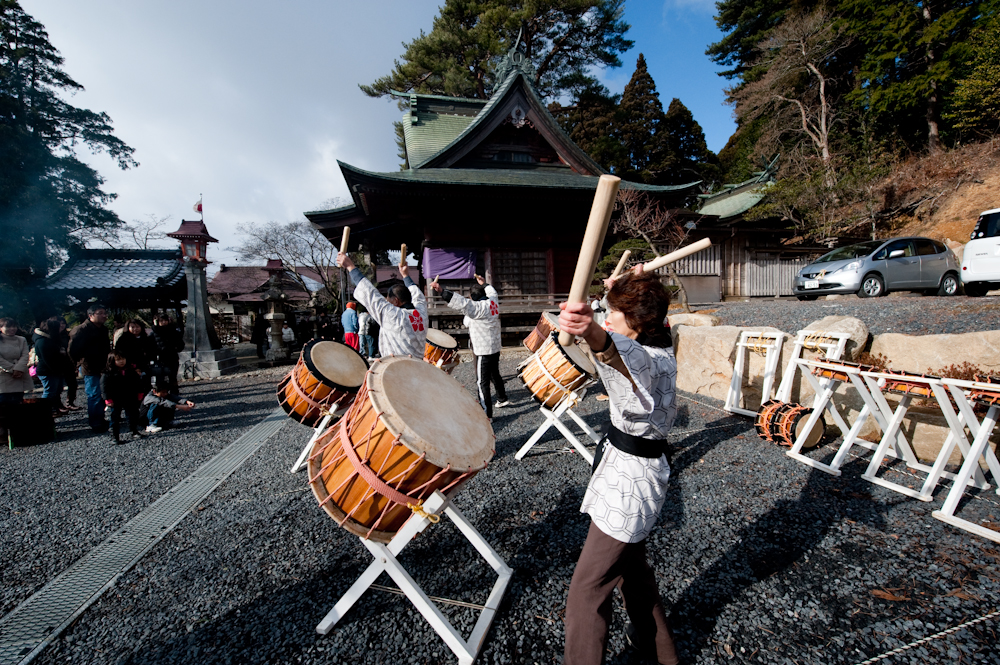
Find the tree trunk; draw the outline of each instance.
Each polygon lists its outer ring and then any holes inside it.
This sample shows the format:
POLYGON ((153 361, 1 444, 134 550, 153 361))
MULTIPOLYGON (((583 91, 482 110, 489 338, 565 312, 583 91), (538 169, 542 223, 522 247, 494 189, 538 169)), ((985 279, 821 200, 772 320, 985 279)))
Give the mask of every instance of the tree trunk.
POLYGON ((678 287, 678 297, 683 312, 687 313, 691 313, 691 312, 685 287, 674 269, 673 266, 668 266, 668 272, 669 276, 678 287))
MULTIPOLYGON (((931 79, 929 93, 927 99, 926 117, 928 128, 928 149, 931 154, 935 154, 941 151, 939 128, 940 108, 937 82, 931 79)), ((925 30, 930 28, 932 21, 930 2, 923 2, 923 16, 925 23, 925 30)), ((928 43, 926 50, 926 63, 929 70, 935 62, 934 44, 928 43)))

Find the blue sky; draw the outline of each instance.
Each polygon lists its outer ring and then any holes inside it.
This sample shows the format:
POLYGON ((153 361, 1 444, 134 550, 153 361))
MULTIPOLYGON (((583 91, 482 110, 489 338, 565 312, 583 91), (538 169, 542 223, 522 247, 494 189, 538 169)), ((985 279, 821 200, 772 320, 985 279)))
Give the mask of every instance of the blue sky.
MULTIPOLYGON (((135 148, 140 167, 123 172, 102 156, 88 159, 107 181, 105 190, 120 195, 110 206, 124 221, 170 216, 171 232, 185 219, 197 219, 191 207, 203 193, 206 225, 221 242, 208 251, 211 261, 236 265, 236 256, 224 249, 238 244, 237 226, 243 222, 293 221, 332 198, 348 196, 336 160, 379 172, 398 168, 392 125, 400 113, 393 102, 365 97, 356 86, 386 74, 403 51, 403 43, 430 29, 440 1, 404 0, 357 2, 342 0, 158 0, 21 0, 22 7, 47 27, 51 41, 65 59, 64 70, 87 89, 71 99, 75 105, 110 114, 117 136, 135 148)), ((626 16, 635 47, 622 58, 622 68, 598 73, 610 90, 620 92, 633 73, 637 54, 643 52, 665 108, 673 97, 680 98, 703 127, 710 150, 719 151, 734 129, 730 108, 723 105, 723 80, 703 51, 721 36, 713 22, 714 3, 706 0, 626 0, 626 16)))

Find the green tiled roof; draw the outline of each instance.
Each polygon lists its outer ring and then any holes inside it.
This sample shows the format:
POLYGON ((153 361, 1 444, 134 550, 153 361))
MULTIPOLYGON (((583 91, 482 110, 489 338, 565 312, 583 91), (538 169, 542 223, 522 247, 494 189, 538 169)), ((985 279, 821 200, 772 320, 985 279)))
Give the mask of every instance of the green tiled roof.
POLYGON ((413 122, 414 112, 407 112, 403 117, 403 129, 408 161, 412 165, 422 164, 445 148, 473 122, 475 116, 417 111, 415 115, 417 122, 413 122))
POLYGON ((721 219, 735 216, 744 213, 758 203, 766 194, 767 183, 762 183, 737 192, 732 190, 720 193, 716 196, 706 200, 699 211, 700 214, 717 216, 721 219))
MULTIPOLYGON (((527 187, 595 190, 599 177, 582 175, 571 172, 562 172, 544 169, 470 169, 432 168, 412 169, 394 172, 369 172, 342 162, 337 162, 351 183, 350 174, 356 174, 364 179, 393 183, 408 183, 428 185, 457 185, 503 187, 527 187)), ((674 192, 688 190, 697 185, 700 181, 674 186, 658 186, 622 181, 621 189, 632 189, 650 192, 674 192)))

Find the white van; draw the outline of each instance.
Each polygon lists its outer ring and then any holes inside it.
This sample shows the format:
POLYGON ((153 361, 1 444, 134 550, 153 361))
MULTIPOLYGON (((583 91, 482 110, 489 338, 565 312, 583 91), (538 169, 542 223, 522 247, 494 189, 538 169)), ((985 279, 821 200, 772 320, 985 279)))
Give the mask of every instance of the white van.
POLYGON ((964 248, 961 270, 961 277, 966 295, 973 297, 983 296, 988 291, 1000 288, 1000 208, 985 211, 981 213, 971 234, 969 243, 964 248))

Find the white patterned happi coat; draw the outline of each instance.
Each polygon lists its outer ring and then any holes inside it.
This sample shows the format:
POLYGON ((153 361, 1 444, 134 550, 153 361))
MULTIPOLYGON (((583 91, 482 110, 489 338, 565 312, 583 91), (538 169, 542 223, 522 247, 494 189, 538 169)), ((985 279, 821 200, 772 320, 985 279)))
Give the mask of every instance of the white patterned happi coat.
MULTIPOLYGON (((642 458, 619 450, 609 444, 589 482, 581 508, 605 534, 621 542, 634 543, 645 539, 655 524, 664 502, 670 467, 665 454, 657 459, 642 458)), ((611 332, 610 337, 631 376, 631 381, 618 370, 600 361, 602 354, 598 354, 597 368, 608 392, 612 425, 624 433, 648 439, 666 439, 676 417, 676 360, 672 349, 644 346, 622 335, 611 332)))
POLYGON ((463 323, 469 330, 472 349, 475 356, 484 356, 499 353, 501 349, 501 330, 499 316, 498 293, 493 286, 486 284, 485 289, 487 300, 473 301, 455 292, 448 303, 448 307, 465 313, 463 323))
MULTIPOLYGON (((358 271, 360 279, 356 281, 354 296, 356 300, 365 306, 369 313, 381 328, 379 335, 379 351, 381 356, 396 355, 409 355, 418 359, 423 358, 425 350, 427 319, 426 299, 420 289, 408 280, 407 287, 412 296, 414 310, 397 307, 389 303, 378 291, 367 278, 361 277, 358 271)), ((354 270, 350 276, 355 279, 354 270)))

